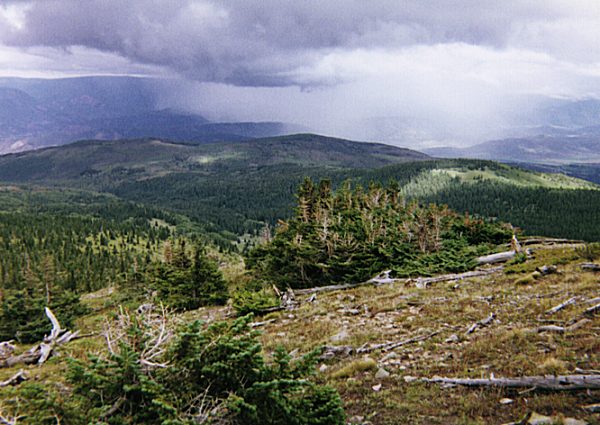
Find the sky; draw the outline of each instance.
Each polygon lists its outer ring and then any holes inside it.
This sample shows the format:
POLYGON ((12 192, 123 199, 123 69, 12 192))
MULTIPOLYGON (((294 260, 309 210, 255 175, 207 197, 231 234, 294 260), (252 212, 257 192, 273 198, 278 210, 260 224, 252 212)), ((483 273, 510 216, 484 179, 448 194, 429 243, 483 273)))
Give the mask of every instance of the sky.
POLYGON ((36 0, 30 1, 0 0, 0 76, 57 78, 85 75, 133 75, 166 79, 160 106, 181 108, 220 121, 282 121, 300 124, 320 133, 366 140, 381 140, 400 145, 427 146, 443 144, 464 145, 499 136, 528 120, 522 118, 551 99, 577 99, 600 98, 600 0, 258 0, 36 0))

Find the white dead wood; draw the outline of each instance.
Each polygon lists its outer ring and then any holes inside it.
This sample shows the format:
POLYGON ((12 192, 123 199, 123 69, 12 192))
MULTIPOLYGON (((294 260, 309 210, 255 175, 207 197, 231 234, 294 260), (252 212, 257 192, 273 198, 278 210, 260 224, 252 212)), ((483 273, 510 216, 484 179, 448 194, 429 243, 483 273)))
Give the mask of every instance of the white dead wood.
POLYGON ((496 316, 495 313, 492 312, 488 317, 477 322, 473 324, 469 327, 465 333, 465 335, 468 335, 476 331, 478 328, 487 326, 492 323, 496 316))
POLYGON ((0 360, 5 359, 9 357, 13 354, 16 349, 16 347, 13 340, 8 341, 0 342, 0 360))
POLYGON ((107 322, 104 329, 103 334, 109 352, 114 355, 120 355, 120 346, 119 342, 127 342, 131 337, 128 331, 135 323, 139 323, 143 334, 144 346, 140 353, 140 364, 147 369, 164 368, 168 366, 167 363, 160 361, 165 353, 168 342, 172 339, 173 335, 169 319, 169 313, 161 304, 160 309, 155 307, 150 309, 145 313, 137 312, 137 315, 132 315, 121 307, 118 317, 112 322, 107 322))
POLYGON ((600 265, 593 263, 584 263, 579 265, 582 270, 593 271, 595 272, 600 271, 600 265))
POLYGON ((506 262, 515 257, 517 253, 515 250, 508 251, 489 255, 478 257, 476 260, 478 265, 482 265, 499 263, 506 262))
POLYGON ((11 377, 4 381, 0 381, 0 387, 5 387, 10 386, 17 385, 24 381, 28 379, 24 371, 21 369, 20 371, 15 374, 11 377))
POLYGON ((600 370, 586 369, 584 369, 578 368, 577 367, 573 370, 578 374, 593 374, 600 375, 600 370))
POLYGON ((506 388, 533 388, 539 390, 555 391, 594 390, 600 389, 600 375, 563 375, 559 376, 549 375, 544 376, 530 376, 511 378, 499 378, 491 377, 486 379, 452 378, 435 377, 431 378, 421 378, 421 382, 435 383, 449 385, 456 385, 472 387, 480 387, 484 386, 506 388))
POLYGON ((22 419, 26 417, 25 415, 19 416, 19 415, 11 417, 7 416, 0 410, 0 425, 17 425, 20 419, 22 419))
POLYGON ((600 312, 600 303, 599 303, 585 310, 583 314, 586 315, 593 315, 599 312, 600 312))
POLYGON ((549 325, 539 327, 535 330, 539 333, 546 332, 566 333, 572 332, 582 327, 591 322, 591 320, 585 318, 576 322, 569 326, 565 326, 549 325))
POLYGON ((384 272, 376 277, 365 282, 350 284, 341 284, 295 290, 295 294, 300 295, 306 295, 333 291, 350 289, 368 285, 380 285, 398 282, 405 284, 415 282, 416 287, 424 288, 433 283, 448 281, 457 281, 475 277, 487 276, 499 272, 503 270, 503 265, 495 267, 455 274, 447 274, 433 277, 410 279, 401 279, 389 278, 389 271, 384 272))
POLYGON ((577 297, 572 297, 564 302, 554 307, 553 307, 545 312, 547 315, 551 315, 556 313, 568 306, 576 303, 578 299, 577 297))
POLYGON ((442 331, 438 330, 433 332, 423 335, 411 338, 401 341, 379 344, 363 347, 358 348, 356 351, 357 354, 362 354, 369 353, 375 351, 380 351, 385 352, 399 347, 405 345, 426 340, 431 338, 436 335, 437 335, 442 331))
POLYGON ((583 301, 586 304, 595 304, 600 302, 600 297, 595 297, 597 298, 590 299, 583 301))
POLYGON ((322 353, 319 358, 323 360, 327 360, 331 359, 335 357, 347 357, 353 354, 355 350, 353 347, 344 345, 345 346, 325 346, 322 353))
MULTIPOLYGON (((52 329, 49 335, 45 337, 42 342, 34 346, 27 351, 18 355, 0 356, 0 368, 12 367, 18 364, 31 364, 36 363, 40 365, 44 363, 54 352, 56 348, 80 337, 78 332, 73 332, 62 329, 59 322, 49 307, 45 307, 45 311, 46 315, 52 324, 52 329)), ((4 354, 10 345, 10 350, 14 351, 16 347, 9 342, 0 343, 4 347, 4 354)))
POLYGON ((580 245, 586 243, 581 240, 576 240, 556 238, 531 238, 520 241, 520 244, 523 246, 536 244, 537 245, 550 245, 563 244, 580 245))
POLYGON ((268 320, 262 321, 250 323, 250 327, 253 328, 261 327, 266 325, 270 323, 272 323, 276 321, 276 319, 270 319, 268 320))
POLYGON ((545 266, 537 267, 536 266, 536 271, 543 275, 547 275, 551 274, 558 273, 558 269, 557 266, 551 265, 550 266, 544 265, 545 266))
POLYGON ((414 281, 417 288, 423 289, 429 286, 430 284, 435 283, 450 281, 457 281, 466 279, 470 278, 486 276, 497 273, 503 270, 503 266, 494 267, 480 270, 476 270, 462 273, 454 274, 448 274, 427 278, 418 278, 414 281))
POLYGON ((597 404, 593 404, 582 406, 581 407, 582 409, 587 411, 591 413, 600 413, 600 403, 595 403, 597 404))

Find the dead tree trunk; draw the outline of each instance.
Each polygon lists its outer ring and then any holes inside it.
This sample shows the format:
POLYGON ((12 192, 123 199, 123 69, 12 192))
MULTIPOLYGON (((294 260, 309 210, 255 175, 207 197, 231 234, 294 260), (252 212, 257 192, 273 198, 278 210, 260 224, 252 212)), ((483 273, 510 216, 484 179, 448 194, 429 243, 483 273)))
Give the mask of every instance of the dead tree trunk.
POLYGON ((492 377, 488 379, 459 379, 438 377, 430 378, 422 378, 421 381, 426 382, 450 385, 457 385, 473 387, 489 386, 493 387, 510 388, 534 388, 540 390, 554 391, 591 390, 595 390, 600 389, 600 375, 571 375, 559 376, 547 375, 545 376, 529 376, 513 378, 496 378, 492 377))
POLYGON ((479 257, 476 260, 478 265, 492 264, 506 262, 515 257, 516 251, 513 250, 479 257))

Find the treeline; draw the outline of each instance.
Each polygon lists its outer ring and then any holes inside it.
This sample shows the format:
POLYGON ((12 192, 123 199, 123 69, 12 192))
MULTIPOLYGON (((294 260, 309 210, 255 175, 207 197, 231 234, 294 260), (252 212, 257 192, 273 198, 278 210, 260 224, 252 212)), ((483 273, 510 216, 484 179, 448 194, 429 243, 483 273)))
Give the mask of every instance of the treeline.
POLYGON ((249 255, 247 263, 257 276, 281 287, 302 288, 341 282, 354 282, 363 281, 386 269, 391 269, 396 275, 409 276, 425 275, 447 271, 463 271, 473 267, 474 257, 490 250, 492 246, 508 241, 513 233, 509 225, 461 216, 444 206, 420 205, 416 201, 408 202, 400 196, 400 185, 392 182, 386 187, 373 183, 366 189, 359 185, 344 184, 334 192, 329 180, 322 180, 317 186, 308 177, 300 188, 295 216, 280 223, 272 240, 254 249, 249 255))

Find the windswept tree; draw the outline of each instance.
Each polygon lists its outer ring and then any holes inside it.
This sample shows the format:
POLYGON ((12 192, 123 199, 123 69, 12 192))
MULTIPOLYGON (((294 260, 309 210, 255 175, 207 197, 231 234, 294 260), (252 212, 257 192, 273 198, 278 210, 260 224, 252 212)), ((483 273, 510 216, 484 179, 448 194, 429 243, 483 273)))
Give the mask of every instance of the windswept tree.
POLYGON ((473 266, 473 258, 493 245, 510 240, 511 228, 495 222, 471 219, 449 210, 446 206, 420 205, 415 201, 407 202, 401 197, 399 184, 392 182, 386 187, 373 183, 366 189, 346 182, 334 192, 330 180, 322 180, 316 185, 308 177, 301 185, 297 196, 298 202, 295 215, 290 220, 280 223, 272 240, 256 248, 248 255, 247 264, 256 274, 257 278, 274 281, 280 287, 302 288, 340 282, 353 282, 367 279, 387 268, 399 275, 427 274, 444 271, 463 271, 473 266))

